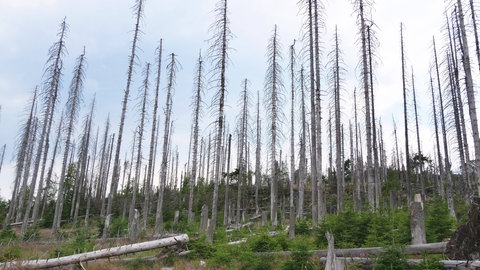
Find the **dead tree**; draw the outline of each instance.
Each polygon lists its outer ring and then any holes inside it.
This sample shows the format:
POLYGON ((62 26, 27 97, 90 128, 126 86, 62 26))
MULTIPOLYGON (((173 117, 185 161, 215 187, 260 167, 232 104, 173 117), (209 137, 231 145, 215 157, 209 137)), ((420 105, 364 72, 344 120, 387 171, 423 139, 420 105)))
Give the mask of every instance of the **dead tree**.
POLYGON ((113 204, 114 196, 117 192, 120 175, 120 155, 123 136, 123 130, 125 122, 130 90, 135 63, 137 56, 136 51, 138 47, 137 43, 141 32, 140 29, 140 22, 143 15, 144 7, 144 0, 136 0, 134 8, 135 12, 136 22, 129 60, 126 86, 124 90, 124 97, 122 103, 122 110, 120 119, 119 130, 117 136, 117 141, 114 160, 113 172, 108 199, 106 211, 106 215, 107 219, 105 223, 102 235, 102 238, 106 238, 108 234, 109 222, 113 204))
POLYGON ((153 108, 152 123, 152 127, 150 137, 149 153, 146 180, 146 184, 144 189, 144 193, 145 199, 144 204, 142 226, 144 230, 146 227, 148 215, 150 215, 152 190, 155 167, 154 161, 156 152, 155 152, 158 139, 157 132, 158 102, 160 87, 160 82, 162 66, 163 40, 164 39, 160 39, 158 48, 157 49, 158 54, 156 63, 157 65, 157 69, 155 85, 155 92, 153 108))
POLYGON ((194 187, 197 181, 198 169, 198 154, 199 132, 199 122, 201 114, 202 97, 204 86, 204 77, 203 73, 204 65, 203 59, 200 52, 197 63, 197 70, 195 75, 194 92, 192 103, 193 112, 192 141, 192 162, 188 186, 189 186, 188 209, 188 222, 191 223, 194 221, 193 217, 193 197, 194 187))
POLYGON ((68 100, 66 106, 66 113, 67 125, 65 145, 59 184, 58 186, 57 199, 52 227, 52 234, 55 235, 60 225, 63 208, 63 198, 65 175, 67 171, 68 163, 68 156, 70 153, 71 137, 74 131, 74 126, 78 115, 80 103, 82 98, 83 82, 85 74, 85 50, 77 60, 77 64, 74 71, 74 76, 70 88, 68 100))
POLYGON ((268 128, 269 132, 271 172, 270 193, 270 200, 271 222, 274 227, 278 225, 277 214, 277 183, 278 179, 277 172, 277 149, 279 146, 279 138, 281 135, 282 108, 283 94, 282 69, 281 70, 280 62, 282 59, 280 43, 279 44, 277 29, 276 25, 275 25, 273 34, 268 45, 267 64, 268 65, 265 84, 265 97, 264 101, 267 117, 271 121, 268 128))
POLYGON ((218 190, 220 178, 221 177, 220 173, 222 141, 222 133, 224 129, 224 109, 226 89, 226 72, 228 61, 229 42, 232 37, 229 27, 229 22, 227 14, 227 0, 219 0, 215 8, 216 18, 215 22, 212 24, 211 29, 214 33, 211 42, 209 54, 213 66, 213 70, 215 78, 216 86, 218 90, 215 95, 215 101, 217 104, 215 107, 218 113, 216 123, 215 155, 214 184, 214 189, 212 203, 212 209, 211 222, 208 228, 207 239, 208 242, 213 242, 213 237, 216 226, 218 203, 218 190))
POLYGON ((175 80, 177 69, 177 62, 175 56, 172 52, 170 61, 167 66, 168 74, 168 78, 167 93, 165 109, 165 120, 163 141, 162 156, 160 172, 159 194, 158 197, 156 214, 155 231, 155 235, 161 234, 163 229, 163 210, 164 190, 166 185, 168 165, 168 153, 170 138, 171 119, 172 107, 172 97, 175 85, 175 80))

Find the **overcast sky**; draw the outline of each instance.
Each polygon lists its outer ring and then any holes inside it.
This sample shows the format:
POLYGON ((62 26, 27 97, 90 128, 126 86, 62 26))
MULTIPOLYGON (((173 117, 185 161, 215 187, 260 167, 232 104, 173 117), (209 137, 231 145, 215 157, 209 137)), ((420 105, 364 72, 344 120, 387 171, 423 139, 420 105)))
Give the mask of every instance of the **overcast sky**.
MULTIPOLYGON (((85 46, 88 64, 81 117, 85 115, 93 94, 97 95, 96 125, 102 130, 108 113, 111 117, 112 132, 117 132, 126 74, 134 20, 132 9, 134 0, 1 0, 0 8, 0 145, 7 144, 5 160, 0 176, 0 197, 9 198, 13 178, 15 146, 20 124, 26 117, 25 108, 35 86, 40 85, 49 47, 57 40, 56 34, 64 17, 70 28, 66 41, 68 53, 64 60, 63 81, 60 104, 57 115, 64 106, 74 62, 85 46)), ((399 23, 405 23, 405 46, 409 67, 414 66, 423 132, 422 136, 428 144, 432 137, 428 92, 428 69, 431 57, 431 41, 433 35, 439 36, 443 21, 444 2, 440 0, 377 0, 373 14, 379 42, 376 93, 376 113, 383 120, 385 137, 392 137, 392 115, 396 119, 399 130, 403 133, 399 23)), ((173 117, 175 128, 172 147, 178 146, 183 164, 187 157, 191 116, 189 106, 191 99, 195 61, 200 50, 205 54, 208 47, 208 40, 212 35, 208 28, 213 21, 215 0, 147 0, 141 29, 143 33, 139 45, 138 64, 130 99, 125 136, 122 152, 128 151, 138 117, 134 110, 144 64, 155 60, 155 49, 160 38, 164 38, 164 56, 175 52, 181 65, 177 78, 173 103, 173 117)), ((228 78, 227 116, 233 118, 243 78, 248 78, 251 83, 251 89, 254 97, 257 90, 263 91, 266 63, 266 46, 276 23, 286 61, 289 44, 295 39, 300 39, 303 18, 296 0, 230 0, 229 5, 230 29, 235 36, 231 41, 230 62, 228 78)), ((325 27, 321 35, 324 55, 332 49, 333 30, 337 24, 346 70, 343 97, 347 104, 352 99, 354 87, 358 85, 358 46, 355 41, 357 31, 353 6, 350 0, 325 1, 324 17, 325 27)), ((202 125, 203 131, 202 136, 207 136, 211 128, 208 109, 202 125)), ((352 114, 351 105, 345 105, 343 118, 347 122, 352 114)), ((323 81, 324 91, 328 91, 327 84, 323 81)), ((159 103, 163 108, 164 100, 163 95, 159 103)), ((433 145, 424 145, 429 152, 433 145)), ((285 71, 286 86, 289 80, 285 71)), ((387 145, 388 153, 393 145, 387 145)), ((167 84, 162 80, 162 89, 167 84)), ((205 102, 210 105, 210 97, 205 102)), ((323 64, 327 62, 324 56, 323 64)))

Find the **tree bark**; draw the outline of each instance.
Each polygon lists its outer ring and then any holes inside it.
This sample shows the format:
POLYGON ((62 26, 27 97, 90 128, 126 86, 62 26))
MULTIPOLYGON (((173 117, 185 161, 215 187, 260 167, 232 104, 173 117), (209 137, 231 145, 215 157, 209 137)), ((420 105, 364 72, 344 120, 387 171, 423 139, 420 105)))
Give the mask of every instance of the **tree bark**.
POLYGON ((117 256, 160 248, 176 245, 186 244, 189 240, 188 235, 182 234, 177 236, 150 241, 132 244, 116 247, 103 249, 95 251, 73 255, 50 259, 35 260, 0 263, 0 268, 11 268, 16 269, 20 268, 25 269, 39 269, 64 266, 88 261, 117 256))

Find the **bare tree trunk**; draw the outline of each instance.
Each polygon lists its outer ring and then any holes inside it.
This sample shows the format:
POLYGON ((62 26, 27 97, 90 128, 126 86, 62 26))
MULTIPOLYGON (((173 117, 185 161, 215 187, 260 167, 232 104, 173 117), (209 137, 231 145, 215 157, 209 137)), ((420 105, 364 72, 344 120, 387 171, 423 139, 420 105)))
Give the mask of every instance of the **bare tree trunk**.
MULTIPOLYGON (((91 158, 89 154, 90 146, 91 133, 93 118, 93 113, 95 106, 95 96, 91 105, 90 113, 87 117, 85 121, 85 131, 82 136, 81 143, 81 151, 79 157, 79 162, 81 166, 81 172, 80 176, 81 182, 85 184, 80 186, 79 190, 79 194, 82 194, 82 190, 85 190, 85 200, 88 195, 87 182, 89 180, 88 173, 91 158)), ((81 197, 75 201, 75 208, 73 218, 73 227, 76 227, 76 223, 77 223, 80 205, 81 197)), ((95 159, 95 153, 92 162, 94 167, 95 159)), ((92 179, 90 179, 91 184, 92 179)), ((96 151, 96 149, 93 150, 96 151)))
POLYGON ((343 183, 344 183, 344 176, 342 160, 342 153, 341 122, 341 117, 340 94, 340 53, 338 35, 336 27, 335 36, 335 51, 334 62, 335 60, 334 69, 334 106, 335 128, 336 160, 336 172, 337 194, 337 213, 343 212, 344 198, 344 193, 345 191, 343 183))
POLYGON ((143 213, 142 228, 146 230, 147 220, 148 216, 150 212, 151 197, 152 193, 151 190, 155 168, 154 158, 155 154, 155 147, 158 140, 157 133, 157 126, 158 102, 160 85, 160 81, 162 65, 163 39, 160 39, 158 48, 157 49, 158 54, 157 61, 157 70, 155 86, 155 93, 153 110, 152 123, 152 128, 151 133, 149 154, 146 180, 145 193, 144 191, 145 197, 143 213))
POLYGON ((68 166, 67 162, 71 141, 71 137, 74 130, 75 122, 78 116, 79 107, 81 100, 81 94, 83 87, 84 72, 85 64, 84 62, 85 50, 77 60, 77 66, 75 67, 74 76, 70 88, 69 96, 66 107, 66 114, 68 122, 64 153, 62 164, 62 169, 59 182, 57 195, 57 199, 51 233, 53 235, 57 234, 57 231, 60 226, 63 208, 64 186, 65 176, 68 166))
POLYGON ((168 150, 169 146, 171 121, 170 120, 172 108, 172 92, 174 91, 175 81, 175 77, 177 69, 177 65, 175 57, 175 54, 171 53, 171 59, 167 67, 168 71, 168 81, 165 114, 166 112, 165 118, 162 157, 160 173, 159 194, 157 204, 156 216, 155 229, 155 235, 161 234, 163 229, 163 209, 164 191, 166 183, 166 179, 168 158, 168 150))
POLYGON ((414 79, 413 70, 413 66, 412 68, 412 92, 414 105, 415 123, 416 130, 417 148, 417 157, 419 157, 420 164, 416 164, 420 167, 415 169, 416 179, 417 183, 420 183, 421 189, 421 194, 423 201, 425 198, 426 194, 425 187, 425 183, 423 173, 423 160, 422 162, 423 157, 421 148, 420 139, 420 133, 418 121, 417 103, 414 79))
POLYGON ((4 158, 6 148, 6 144, 5 143, 2 147, 0 158, 0 173, 2 168, 3 164, 4 158))
POLYGON ((35 157, 35 164, 33 169, 32 180, 30 187, 30 192, 29 197, 23 218, 24 218, 24 225, 22 224, 21 236, 25 233, 26 227, 33 201, 33 196, 36 186, 36 182, 43 154, 45 160, 48 154, 49 138, 51 128, 53 120, 53 115, 56 104, 58 100, 58 91, 60 87, 63 63, 62 58, 65 53, 65 47, 64 38, 66 34, 67 28, 65 20, 61 24, 59 35, 59 41, 54 44, 50 49, 51 54, 48 62, 46 72, 48 72, 47 78, 44 83, 45 85, 44 94, 47 101, 44 106, 44 116, 42 124, 42 129, 35 157))
POLYGON ((295 49, 294 47, 295 43, 295 39, 294 42, 290 47, 290 65, 291 87, 291 116, 290 149, 290 179, 289 188, 290 186, 289 195, 289 231, 288 231, 290 240, 295 237, 295 217, 294 194, 294 188, 293 188, 295 181, 295 126, 295 78, 294 67, 295 69, 295 49))
POLYGON ((230 202, 229 196, 230 178, 229 174, 230 170, 230 166, 231 148, 231 143, 232 135, 230 134, 228 135, 228 139, 227 168, 227 172, 225 190, 225 194, 224 213, 224 224, 225 226, 229 224, 230 222, 230 218, 228 209, 230 202))
POLYGON ((403 25, 401 22, 400 26, 401 44, 401 49, 402 71, 402 84, 404 104, 404 117, 405 139, 406 170, 405 173, 405 180, 407 187, 407 203, 411 204, 410 203, 412 198, 412 188, 410 178, 410 171, 411 167, 410 160, 409 144, 408 127, 408 122, 407 99, 406 79, 405 66, 404 46, 403 35, 403 25))
POLYGON ((361 161, 361 157, 359 154, 359 138, 357 108, 356 87, 354 93, 354 102, 355 136, 355 162, 354 175, 353 173, 355 187, 353 193, 354 207, 356 211, 360 211, 362 209, 361 192, 361 168, 363 161, 361 161))
POLYGON ((138 128, 138 141, 136 158, 135 169, 135 173, 133 185, 132 196, 132 200, 130 204, 129 215, 129 223, 130 239, 137 239, 138 227, 136 215, 136 198, 138 192, 142 163, 142 152, 144 128, 145 124, 147 96, 148 97, 149 84, 150 64, 151 63, 147 63, 144 72, 143 90, 141 94, 142 100, 140 112, 140 122, 138 128))
POLYGON ((84 227, 88 229, 89 223, 89 219, 91 206, 91 202, 93 198, 93 187, 95 176, 95 170, 97 158, 97 150, 98 142, 99 128, 97 128, 93 150, 92 165, 89 167, 91 168, 89 180, 89 185, 88 190, 86 193, 86 198, 87 198, 85 214, 84 223, 84 227))
POLYGON ((35 126, 35 121, 34 117, 35 109, 37 102, 37 97, 38 87, 35 88, 31 102, 29 115, 26 122, 22 127, 21 142, 17 149, 17 156, 15 176, 14 185, 10 202, 8 212, 4 220, 3 227, 6 228, 10 221, 13 217, 15 212, 19 213, 21 211, 17 211, 18 203, 18 195, 21 185, 20 185, 24 172, 29 170, 30 166, 25 166, 25 162, 29 159, 28 153, 30 148, 33 148, 34 142, 35 126))
POLYGON ((434 122, 435 132, 436 150, 438 166, 439 170, 438 185, 438 192, 443 199, 445 197, 443 185, 444 181, 444 170, 441 152, 441 148, 440 144, 438 126, 437 114, 436 105, 436 100, 434 92, 433 80, 431 74, 430 75, 430 83, 432 99, 432 105, 434 122))
POLYGON ((371 105, 370 96, 370 89, 369 74, 370 71, 368 65, 368 44, 366 27, 365 10, 365 4, 363 0, 358 0, 356 3, 358 11, 357 20, 360 25, 361 46, 362 60, 361 59, 362 70, 361 79, 362 77, 364 95, 365 105, 365 113, 366 117, 365 124, 366 131, 367 161, 367 169, 368 197, 368 201, 370 210, 374 210, 375 204, 374 190, 375 184, 374 171, 372 163, 372 123, 371 114, 370 103, 371 105))
POLYGON ((274 33, 271 39, 268 48, 268 66, 265 85, 266 94, 265 99, 266 110, 271 123, 269 127, 271 150, 270 149, 271 167, 270 200, 271 222, 273 227, 278 226, 277 213, 278 182, 277 169, 277 148, 279 143, 278 136, 280 136, 281 130, 280 126, 281 122, 280 115, 283 86, 282 81, 281 68, 279 62, 282 57, 280 53, 281 50, 278 37, 276 24, 274 28, 274 33))
MULTIPOLYGON (((120 121, 119 129, 117 137, 117 143, 115 152, 113 172, 109 195, 108 194, 108 199, 106 212, 106 216, 111 215, 114 197, 116 194, 118 188, 118 184, 120 176, 120 156, 121 148, 123 137, 123 131, 126 115, 127 107, 132 79, 133 71, 135 65, 137 45, 140 32, 140 20, 143 15, 144 7, 144 0, 136 0, 135 7, 135 11, 136 21, 133 40, 132 41, 131 52, 129 60, 129 64, 127 74, 127 81, 126 86, 124 92, 124 98, 122 102, 122 109, 120 121)), ((106 238, 108 234, 109 225, 106 221, 102 234, 102 238, 106 238)))
POLYGON ((454 218, 456 218, 455 214, 453 197, 452 188, 453 184, 451 174, 451 166, 448 151, 447 135, 445 121, 444 110, 445 108, 443 104, 442 90, 440 82, 440 78, 435 43, 434 44, 434 50, 436 66, 438 87, 440 107, 440 118, 443 137, 444 156, 445 162, 446 188, 447 205, 449 210, 449 214, 454 218))
POLYGON ((191 223, 194 221, 193 210, 193 197, 194 187, 196 183, 197 179, 197 165, 198 149, 199 127, 199 121, 201 110, 203 87, 204 87, 203 78, 203 59, 200 53, 197 64, 197 72, 195 78, 195 92, 193 102, 194 113, 193 116, 193 134, 192 166, 190 175, 189 180, 189 188, 188 211, 188 222, 191 223))
POLYGON ((227 16, 227 0, 221 0, 217 3, 216 10, 216 20, 212 26, 215 32, 212 40, 213 43, 210 48, 210 56, 212 60, 215 71, 218 73, 217 81, 218 91, 216 94, 216 100, 218 103, 218 111, 216 136, 215 145, 215 163, 214 188, 212 204, 212 209, 211 222, 208 228, 207 239, 208 242, 213 242, 213 237, 216 226, 218 202, 218 193, 219 183, 221 175, 220 167, 220 163, 222 143, 222 133, 224 126, 224 109, 226 85, 226 73, 228 53, 229 46, 227 46, 232 35, 229 28, 229 22, 227 16))
POLYGON ((373 38, 371 26, 367 26, 368 55, 369 68, 370 94, 371 98, 372 128, 372 136, 373 150, 372 148, 374 159, 374 170, 373 170, 375 181, 375 209, 378 210, 380 209, 381 183, 379 168, 379 159, 378 146, 377 133, 375 113, 375 103, 373 87, 373 57, 372 40, 373 38))
POLYGON ((306 163, 306 124, 307 126, 306 119, 305 103, 304 74, 303 65, 300 72, 300 77, 301 105, 300 103, 301 109, 301 124, 300 147, 299 175, 298 186, 298 192, 297 217, 302 219, 304 215, 303 213, 304 201, 304 190, 306 179, 306 172, 307 168, 306 163))
MULTIPOLYGON (((478 192, 480 196, 480 137, 479 133, 478 122, 475 99, 475 94, 473 84, 472 71, 471 71, 469 51, 463 12, 462 4, 462 0, 457 0, 458 13, 458 17, 460 26, 460 32, 462 44, 461 48, 462 56, 462 62, 465 75, 465 82, 470 119, 475 152, 475 176, 477 180, 478 192)), ((472 13, 474 12, 472 9, 472 13)))
POLYGON ((185 244, 189 241, 188 234, 182 234, 176 236, 144 242, 103 249, 99 250, 62 257, 50 259, 12 262, 4 263, 0 264, 0 267, 5 268, 37 269, 58 267, 105 258, 116 257, 123 255, 156 249, 171 246, 185 244))
POLYGON ((324 8, 319 0, 313 0, 314 16, 314 23, 315 57, 315 102, 316 110, 315 108, 316 124, 315 135, 317 139, 316 142, 316 153, 317 157, 316 161, 317 179, 317 203, 318 210, 317 215, 318 215, 317 219, 321 221, 326 213, 326 201, 324 191, 324 186, 322 174, 322 163, 321 122, 321 101, 320 68, 319 31, 319 13, 320 13, 319 9, 324 8))
MULTIPOLYGON (((256 127, 256 151, 255 156, 256 154, 255 169, 255 202, 256 214, 260 214, 259 197, 259 190, 261 186, 262 179, 261 172, 261 132, 260 109, 260 95, 258 91, 257 94, 257 104, 256 127)), ((227 208, 225 208, 225 212, 227 212, 227 208)))
POLYGON ((311 207, 312 213, 312 226, 315 227, 318 221, 318 206, 319 204, 317 188, 318 187, 317 164, 317 151, 316 153, 317 146, 316 127, 317 129, 316 119, 317 117, 315 101, 315 66, 314 39, 313 26, 314 22, 313 17, 313 0, 307 0, 308 4, 308 27, 309 61, 310 91, 310 112, 311 118, 310 125, 311 165, 312 193, 312 203, 311 207))
MULTIPOLYGON (((439 140, 438 135, 439 134, 438 130, 436 130, 437 138, 437 154, 439 159, 439 163, 440 179, 439 185, 440 195, 443 198, 445 198, 445 192, 444 183, 446 182, 445 177, 446 179, 447 172, 442 171, 444 168, 441 153, 439 140)), ((437 86, 440 92, 441 91, 440 76, 439 70, 438 61, 436 50, 435 38, 433 37, 432 42, 433 40, 434 54, 435 66, 437 78, 437 86)), ((435 112, 435 99, 433 81, 431 76, 430 75, 431 83, 432 99, 434 109, 435 123, 437 120, 435 112)), ((442 123, 444 118, 440 115, 441 116, 440 120, 442 129, 442 135, 443 133, 443 127, 442 123)), ((442 115, 443 111, 443 101, 442 104, 439 109, 442 115)))
POLYGON ((466 198, 467 203, 471 194, 469 183, 468 175, 466 165, 465 154, 463 144, 464 146, 459 113, 459 108, 464 105, 458 103, 457 94, 457 87, 459 87, 458 76, 458 71, 456 61, 453 55, 447 54, 447 66, 449 78, 449 84, 452 110, 454 118, 455 131, 458 147, 458 151, 460 163, 462 181, 465 189, 462 193, 466 198))

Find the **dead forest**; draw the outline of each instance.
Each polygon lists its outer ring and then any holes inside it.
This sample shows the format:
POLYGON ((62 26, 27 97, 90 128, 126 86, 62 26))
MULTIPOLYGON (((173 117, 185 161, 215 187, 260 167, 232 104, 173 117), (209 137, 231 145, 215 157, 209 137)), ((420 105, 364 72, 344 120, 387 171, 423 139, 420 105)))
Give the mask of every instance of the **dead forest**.
MULTIPOLYGON (((352 14, 356 19, 356 66, 347 66, 340 28, 331 36, 325 36, 327 5, 321 0, 299 0, 295 14, 303 19, 298 39, 284 40, 280 26, 272 25, 265 53, 264 81, 258 82, 245 78, 240 82, 229 81, 230 55, 236 51, 230 44, 236 37, 230 26, 230 0, 218 0, 212 11, 206 52, 200 48, 197 59, 188 59, 164 49, 169 37, 159 38, 152 59, 139 59, 146 33, 141 24, 150 1, 132 0, 129 56, 125 60, 124 88, 114 90, 120 106, 110 114, 119 116, 119 120, 99 119, 95 113, 102 105, 96 96, 84 96, 84 85, 89 75, 88 46, 77 55, 74 70, 65 70, 64 63, 74 52, 67 53, 70 31, 68 17, 59 21, 56 38, 49 47, 41 81, 33 87, 24 119, 19 123, 17 144, 0 148, 0 175, 6 147, 15 149, 11 196, 0 202, 0 255, 11 249, 11 242, 70 241, 81 234, 82 247, 121 238, 131 243, 178 235, 174 241, 151 244, 151 248, 167 247, 178 255, 190 236, 190 250, 202 250, 193 260, 216 258, 207 247, 221 243, 257 245, 253 252, 288 252, 295 260, 299 255, 278 239, 308 243, 307 250, 329 249, 329 253, 315 252, 327 269, 345 269, 334 264, 334 247, 344 249, 437 243, 442 251, 431 252, 448 256, 449 248, 462 246, 466 251, 447 258, 461 260, 479 260, 480 237, 477 198, 480 194, 480 138, 477 115, 480 51, 477 25, 480 3, 473 0, 439 1, 445 8, 442 36, 431 36, 429 70, 416 71, 408 56, 416 45, 408 36, 408 22, 397 22, 399 51, 391 52, 401 62, 402 102, 401 113, 386 119, 378 115, 377 93, 392 91, 377 83, 376 74, 381 64, 377 52, 382 41, 376 37, 380 29, 375 20, 375 0, 350 0, 352 14), (419 128, 418 98, 429 99, 430 131, 419 128), (183 154, 173 142, 178 124, 189 125, 187 153, 183 154), (191 72, 191 89, 178 91, 176 82, 179 72, 191 72), (189 123, 175 123, 174 107, 191 118, 189 123), (353 89, 347 86, 347 70, 356 75, 353 89), (195 62, 195 70, 182 70, 181 62, 195 62), (177 99, 191 99, 189 107, 177 107, 177 99), (420 78, 429 82, 428 86, 415 84, 420 78), (424 133, 431 132, 431 141, 422 140, 424 133), (394 129, 384 129, 386 123, 394 129), (450 239, 458 241, 445 244, 450 239)), ((2 255, 0 262, 26 258, 2 255)), ((260 264, 262 254, 250 255, 256 258, 251 265, 260 264)), ((313 263, 304 269, 321 267, 313 263)), ((57 258, 71 254, 57 253, 57 258)), ((238 268, 238 264, 224 266, 238 268)))

